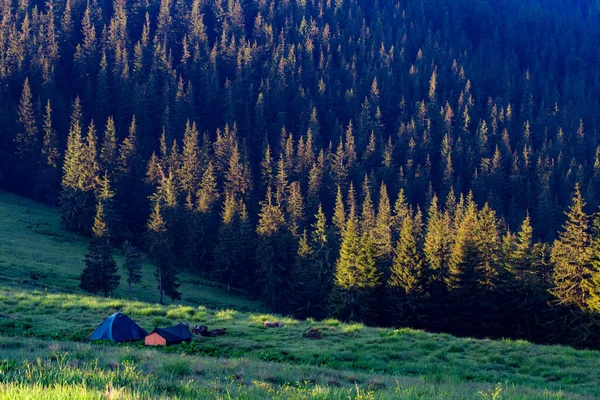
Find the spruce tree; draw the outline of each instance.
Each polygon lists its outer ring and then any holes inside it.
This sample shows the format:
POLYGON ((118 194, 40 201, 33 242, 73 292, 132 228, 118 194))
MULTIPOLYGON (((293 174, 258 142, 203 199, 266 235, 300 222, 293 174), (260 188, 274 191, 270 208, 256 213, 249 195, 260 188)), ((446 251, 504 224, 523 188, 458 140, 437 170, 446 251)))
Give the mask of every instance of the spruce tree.
POLYGON ((262 287, 263 298, 266 304, 277 313, 286 309, 290 269, 296 251, 292 235, 285 225, 284 213, 276 202, 273 202, 273 197, 270 187, 267 190, 266 199, 261 202, 261 210, 256 231, 258 235, 258 244, 256 248, 256 260, 258 264, 258 280, 262 287))
POLYGON ((141 282, 143 276, 142 273, 142 267, 140 255, 134 245, 130 241, 125 241, 122 246, 124 261, 123 267, 126 271, 127 277, 128 290, 131 293, 133 285, 141 282))
POLYGON ((391 224, 392 218, 391 213, 390 202, 385 183, 382 181, 379 194, 379 200, 374 231, 374 238, 377 251, 377 257, 379 269, 383 272, 387 272, 390 268, 393 255, 392 228, 391 224))
POLYGON ((333 314, 341 318, 356 321, 373 321, 376 300, 374 295, 381 283, 381 275, 377 269, 375 254, 375 246, 370 231, 361 236, 357 219, 352 213, 346 223, 340 250, 340 254, 336 264, 334 286, 330 301, 330 307, 333 314))
POLYGON ((107 298, 118 286, 120 278, 118 274, 118 268, 112 254, 112 250, 110 246, 109 233, 105 221, 102 202, 97 202, 96 215, 93 227, 93 237, 90 242, 87 253, 85 257, 85 267, 80 278, 80 287, 84 290, 91 293, 96 293, 101 292, 107 298))
POLYGON ((118 151, 116 130, 114 121, 112 117, 108 117, 103 137, 99 154, 100 163, 103 169, 105 169, 112 177, 118 162, 118 151))
POLYGON ((592 231, 591 262, 589 274, 589 278, 583 283, 584 289, 588 294, 587 305, 588 309, 596 313, 600 312, 600 214, 598 211, 594 216, 592 226, 592 231))
POLYGON ((223 205, 222 218, 221 224, 218 231, 218 239, 216 248, 214 252, 215 271, 217 279, 224 283, 229 291, 239 278, 238 274, 241 272, 241 266, 237 263, 238 259, 239 233, 237 204, 232 194, 226 194, 225 200, 223 205))
POLYGON ((52 124, 52 109, 49 99, 45 108, 43 128, 44 132, 41 151, 42 157, 37 187, 36 198, 47 202, 52 205, 56 204, 60 182, 60 173, 59 169, 60 163, 60 154, 57 133, 52 124))
POLYGON ((333 217, 333 224, 336 229, 336 233, 341 240, 346 223, 346 215, 341 187, 338 184, 337 188, 337 192, 333 217))
POLYGON ((18 158, 17 168, 18 174, 19 187, 24 188, 27 195, 33 192, 35 181, 37 175, 38 161, 40 152, 39 139, 39 131, 36 119, 36 115, 33 103, 33 98, 28 78, 26 78, 23 86, 20 103, 17 111, 19 126, 18 132, 14 140, 16 148, 16 154, 18 158))
POLYGON ((453 240, 453 236, 451 233, 451 219, 449 213, 440 210, 438 197, 434 196, 429 209, 427 223, 424 245, 424 251, 428 267, 431 271, 432 279, 432 291, 439 296, 445 291, 449 278, 449 271, 451 259, 453 240))
POLYGON ((304 234, 300 235, 297 253, 294 264, 291 271, 290 278, 290 287, 288 299, 288 308, 293 314, 299 318, 306 318, 313 315, 313 305, 314 297, 312 294, 315 282, 312 279, 314 278, 312 260, 313 262, 314 252, 310 244, 306 230, 302 233, 304 234))
POLYGON ((370 182, 367 175, 365 175, 362 187, 363 197, 361 219, 361 231, 363 234, 367 232, 372 235, 376 225, 376 216, 373 202, 371 192, 370 182))
POLYGON ((200 178, 199 174, 200 168, 200 159, 199 161, 200 152, 198 138, 199 134, 195 123, 191 124, 189 120, 187 120, 183 141, 182 158, 181 169, 177 170, 178 175, 178 179, 181 183, 182 193, 193 193, 195 194, 198 189, 198 185, 200 178))
POLYGON ((159 296, 159 303, 164 305, 164 295, 170 296, 173 301, 181 299, 181 294, 178 290, 180 284, 177 277, 175 269, 175 258, 172 239, 167 229, 167 225, 162 215, 162 207, 160 199, 156 199, 153 210, 147 225, 148 231, 148 250, 152 260, 156 267, 155 276, 158 284, 159 296))
POLYGON ((587 309, 593 293, 593 286, 592 281, 594 273, 592 265, 592 237, 590 233, 590 224, 589 217, 584 210, 586 204, 581 194, 580 188, 577 183, 572 199, 572 203, 567 213, 566 211, 567 220, 559 234, 559 239, 555 240, 552 250, 551 258, 554 265, 554 272, 553 276, 554 286, 551 291, 561 304, 574 306, 583 309, 587 309))
POLYGON ((403 222, 401 233, 395 249, 395 255, 390 275, 388 282, 388 286, 393 289, 397 289, 408 296, 414 297, 423 295, 427 288, 427 279, 428 277, 425 259, 422 249, 422 239, 417 226, 415 217, 408 215, 403 222))
POLYGON ((217 239, 218 231, 218 211, 219 194, 213 165, 210 160, 203 174, 196 197, 197 199, 196 211, 200 214, 199 217, 196 239, 196 245, 198 248, 198 262, 201 269, 206 275, 209 272, 214 259, 213 255, 215 247, 214 244, 217 239))
POLYGON ((76 98, 74 103, 69 132, 63 165, 62 190, 60 195, 61 217, 62 222, 68 230, 80 233, 89 233, 89 227, 93 224, 95 199, 93 191, 96 175, 95 131, 92 124, 85 142, 82 137, 80 98, 76 98))

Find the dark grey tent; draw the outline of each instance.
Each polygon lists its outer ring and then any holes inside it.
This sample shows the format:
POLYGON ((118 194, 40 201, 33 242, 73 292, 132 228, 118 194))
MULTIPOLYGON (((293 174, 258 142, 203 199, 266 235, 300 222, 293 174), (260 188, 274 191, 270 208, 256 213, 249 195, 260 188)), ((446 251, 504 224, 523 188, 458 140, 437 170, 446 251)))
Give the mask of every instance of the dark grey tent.
POLYGON ((131 319, 127 316, 121 313, 117 312, 105 319, 102 323, 90 337, 90 340, 109 340, 117 342, 123 342, 139 340, 143 339, 147 334, 147 332, 139 326, 131 319))
POLYGON ((166 328, 155 328, 145 339, 145 344, 153 346, 156 345, 172 345, 184 342, 190 343, 192 339, 192 335, 189 330, 189 326, 180 323, 172 327, 166 328))

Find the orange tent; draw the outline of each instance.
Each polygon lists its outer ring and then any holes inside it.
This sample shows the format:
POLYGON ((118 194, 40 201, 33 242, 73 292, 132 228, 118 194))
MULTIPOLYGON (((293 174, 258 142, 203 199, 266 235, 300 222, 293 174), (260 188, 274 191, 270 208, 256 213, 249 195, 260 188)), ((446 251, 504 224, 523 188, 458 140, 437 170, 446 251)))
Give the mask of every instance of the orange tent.
POLYGON ((160 335, 160 334, 156 332, 152 332, 152 333, 145 337, 145 345, 148 346, 166 346, 167 342, 167 340, 161 336, 160 335))
POLYGON ((145 346, 161 346, 177 344, 184 342, 191 343, 192 336, 187 325, 181 324, 168 328, 155 328, 150 334, 145 337, 145 346))

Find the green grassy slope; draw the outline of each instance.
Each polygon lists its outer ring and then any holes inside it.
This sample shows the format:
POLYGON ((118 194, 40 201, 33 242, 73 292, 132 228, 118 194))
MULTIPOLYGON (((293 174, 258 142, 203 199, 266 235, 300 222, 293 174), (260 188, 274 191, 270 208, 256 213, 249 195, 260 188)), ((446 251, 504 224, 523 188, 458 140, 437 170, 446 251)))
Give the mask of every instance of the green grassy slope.
MULTIPOLYGON (((62 228, 59 216, 56 209, 0 190, 0 280, 9 280, 15 283, 27 283, 51 290, 55 289, 62 292, 75 293, 81 292, 79 288, 79 278, 84 266, 83 262, 88 243, 86 239, 68 232, 62 228)), ((245 296, 229 293, 211 283, 185 273, 181 277, 182 283, 183 303, 200 304, 218 308, 233 308, 242 310, 261 311, 260 302, 250 300, 245 296)), ((121 279, 120 285, 114 296, 153 302, 158 300, 153 266, 144 263, 142 283, 133 287, 132 294, 128 292, 125 278, 121 279)), ((116 253, 117 264, 122 267, 122 258, 116 253)))
POLYGON ((441 399, 490 398, 498 399, 531 398, 543 399, 600 398, 600 353, 557 346, 539 346, 520 341, 499 341, 464 339, 406 329, 399 330, 368 328, 360 324, 343 324, 336 321, 301 321, 264 314, 257 303, 238 294, 232 295, 201 280, 184 286, 184 305, 157 306, 151 265, 146 265, 146 281, 130 295, 123 283, 115 298, 106 299, 83 294, 76 288, 87 241, 61 230, 56 210, 0 191, 0 398, 154 398, 158 397, 241 398, 437 398, 441 399), (102 319, 116 310, 124 311, 146 329, 182 321, 228 329, 228 335, 215 338, 199 338, 192 345, 163 349, 147 349, 137 344, 116 345, 83 343, 102 319), (301 334, 308 328, 319 328, 323 334, 322 340, 304 339, 301 334), (283 328, 264 328, 261 323, 266 319, 283 321, 283 328))

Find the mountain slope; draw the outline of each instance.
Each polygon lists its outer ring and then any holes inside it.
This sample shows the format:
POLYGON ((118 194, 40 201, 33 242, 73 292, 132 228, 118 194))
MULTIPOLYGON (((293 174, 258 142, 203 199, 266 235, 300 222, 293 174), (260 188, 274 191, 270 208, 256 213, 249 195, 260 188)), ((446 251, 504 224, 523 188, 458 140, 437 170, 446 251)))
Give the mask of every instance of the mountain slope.
POLYGON ((0 360, 0 392, 0 398, 60 398, 68 395, 78 398, 99 398, 110 396, 148 398, 160 396, 215 398, 458 398, 597 398, 600 394, 600 353, 557 346, 539 346, 520 341, 499 341, 464 339, 418 331, 369 328, 359 324, 344 324, 335 320, 303 321, 260 313, 257 303, 213 287, 187 284, 184 288, 184 305, 157 306, 151 266, 145 265, 145 282, 130 296, 122 284, 114 299, 83 295, 77 288, 77 280, 86 246, 85 239, 62 232, 55 210, 7 193, 0 193, 0 199, 0 360), (81 344, 105 316, 117 310, 127 313, 146 329, 173 324, 178 321, 207 325, 211 328, 227 328, 228 335, 216 338, 200 338, 189 346, 149 350, 137 345, 81 344), (319 341, 301 337, 308 328, 319 329, 323 336, 319 341), (283 321, 283 328, 264 328, 264 320, 283 321), (44 378, 37 378, 37 372, 44 372, 44 378))

